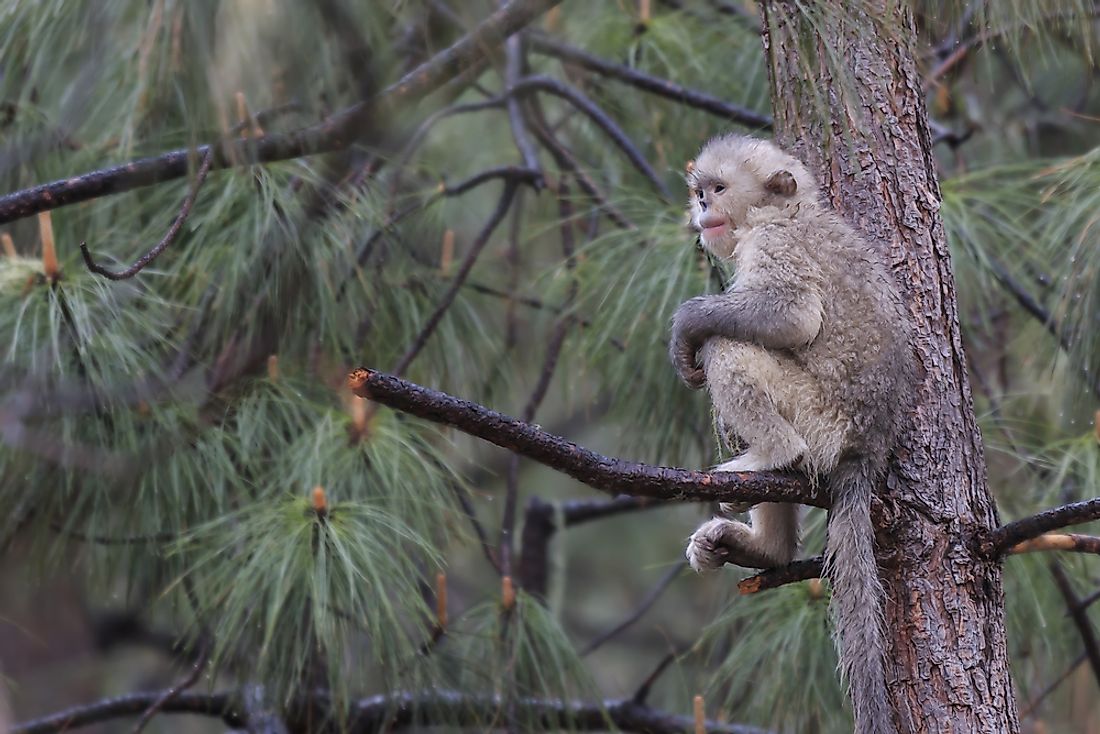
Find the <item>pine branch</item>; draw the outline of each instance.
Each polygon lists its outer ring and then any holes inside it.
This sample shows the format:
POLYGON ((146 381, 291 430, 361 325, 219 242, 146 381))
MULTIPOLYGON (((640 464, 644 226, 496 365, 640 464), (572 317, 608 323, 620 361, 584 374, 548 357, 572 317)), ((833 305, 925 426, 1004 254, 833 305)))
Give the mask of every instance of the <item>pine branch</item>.
POLYGON ((663 467, 603 456, 532 425, 481 406, 380 372, 359 367, 348 376, 348 385, 355 394, 417 417, 453 427, 534 460, 599 490, 661 500, 753 502, 792 502, 822 507, 828 504, 824 489, 812 486, 800 475, 779 472, 711 473, 695 470, 663 467))
MULTIPOLYGON (((395 729, 412 724, 436 721, 462 727, 480 727, 494 718, 509 702, 498 696, 480 696, 448 691, 436 691, 429 693, 401 693, 374 697, 360 701, 355 708, 349 731, 353 734, 364 734, 386 729, 395 729)), ((539 729, 558 729, 606 731, 610 725, 623 731, 655 734, 677 734, 694 731, 693 719, 655 709, 631 699, 611 700, 603 703, 520 698, 514 700, 514 713, 518 718, 535 721, 539 729)), ((755 727, 707 721, 705 730, 714 734, 767 734, 764 730, 755 727)))
POLYGON ((177 215, 164 236, 154 247, 123 271, 115 272, 106 269, 95 262, 85 242, 80 243, 81 254, 88 269, 92 272, 108 279, 116 281, 132 278, 156 259, 178 236, 191 210, 199 192, 210 170, 213 158, 209 149, 202 160, 194 182, 177 215))
POLYGON ((387 108, 406 99, 418 99, 436 89, 449 79, 482 61, 485 55, 506 37, 515 33, 561 0, 512 0, 451 46, 435 55, 384 90, 370 102, 360 102, 331 116, 319 124, 281 135, 270 135, 257 139, 241 139, 177 150, 111 167, 73 176, 0 197, 0 224, 71 204, 183 177, 187 174, 189 157, 212 155, 214 169, 293 159, 346 148, 357 140, 364 119, 374 108, 387 108))
POLYGON ((708 112, 753 128, 771 129, 771 117, 723 100, 712 95, 685 87, 669 80, 654 76, 627 66, 613 63, 549 36, 538 33, 530 33, 526 37, 532 51, 553 57, 568 63, 574 64, 593 72, 631 85, 637 88, 682 104, 708 112))
POLYGON ((1100 519, 1100 497, 1090 500, 1078 502, 1045 511, 1036 515, 1007 524, 990 532, 981 541, 979 545, 981 552, 989 558, 994 558, 1005 554, 1016 545, 1057 529, 1100 519))

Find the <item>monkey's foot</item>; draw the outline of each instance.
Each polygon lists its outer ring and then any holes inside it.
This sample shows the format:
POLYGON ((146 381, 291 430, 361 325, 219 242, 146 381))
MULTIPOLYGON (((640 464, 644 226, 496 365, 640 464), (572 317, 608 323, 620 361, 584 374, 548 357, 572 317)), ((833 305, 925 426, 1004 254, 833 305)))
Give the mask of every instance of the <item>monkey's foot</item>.
POLYGON ((722 518, 713 518, 699 527, 690 538, 685 553, 691 567, 697 572, 716 570, 726 563, 752 568, 767 568, 775 565, 764 556, 747 548, 754 541, 752 528, 747 524, 722 518))

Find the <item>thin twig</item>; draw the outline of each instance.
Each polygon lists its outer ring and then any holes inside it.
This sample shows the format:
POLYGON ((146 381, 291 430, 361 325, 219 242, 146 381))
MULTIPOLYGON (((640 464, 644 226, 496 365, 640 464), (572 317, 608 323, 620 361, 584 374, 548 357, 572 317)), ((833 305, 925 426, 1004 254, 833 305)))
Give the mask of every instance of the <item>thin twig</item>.
POLYGON ((596 202, 598 208, 606 214, 617 227, 627 230, 634 230, 638 227, 626 217, 609 199, 600 189, 597 183, 585 170, 573 154, 553 136, 541 120, 532 126, 532 130, 543 146, 552 154, 559 168, 572 174, 583 191, 596 202))
POLYGON ((517 82, 511 91, 515 94, 525 94, 538 91, 549 93, 566 101, 586 116, 609 137, 612 141, 626 156, 630 162, 653 186, 666 200, 671 200, 672 196, 666 185, 641 152, 619 125, 592 100, 574 87, 554 78, 542 75, 526 76, 517 82))
POLYGON ((69 530, 59 523, 51 521, 50 526, 52 530, 66 537, 83 543, 108 546, 118 546, 160 543, 164 543, 176 539, 177 535, 173 533, 160 533, 132 536, 110 536, 87 534, 77 531, 69 530))
POLYGON ((496 207, 470 247, 448 289, 444 294, 436 308, 426 320, 422 328, 393 369, 395 375, 401 375, 421 351, 451 305, 473 267, 478 257, 494 231, 509 209, 518 185, 513 179, 506 179, 501 196, 496 207))
MULTIPOLYGON (((165 695, 166 691, 134 693, 106 699, 90 704, 70 708, 48 716, 20 723, 11 728, 10 734, 52 734, 122 717, 140 714, 165 695)), ((190 713, 220 718, 229 727, 238 728, 244 725, 244 720, 236 706, 233 696, 228 692, 208 693, 183 692, 164 703, 161 710, 166 713, 190 713)))
POLYGON ((148 707, 132 729, 130 734, 140 734, 156 713, 171 701, 196 683, 206 666, 209 654, 208 646, 204 645, 200 651, 198 659, 194 662, 191 672, 175 686, 164 691, 159 698, 148 707))
POLYGON ((532 185, 537 190, 541 190, 545 184, 541 171, 538 152, 530 138, 521 106, 521 100, 514 95, 514 87, 525 71, 523 38, 519 33, 505 40, 505 63, 504 78, 507 110, 513 138, 517 148, 526 167, 541 172, 532 185))
POLYGON ((450 426, 527 457, 602 491, 665 500, 751 502, 792 502, 821 507, 829 505, 823 488, 813 486, 801 475, 782 472, 710 472, 657 466, 603 456, 541 429, 471 402, 379 372, 359 367, 348 376, 348 385, 354 394, 418 417, 450 426))
POLYGON ((532 51, 557 58, 565 62, 574 64, 596 73, 631 85, 639 89, 753 128, 770 129, 772 125, 772 117, 723 100, 709 94, 682 86, 672 81, 651 75, 631 67, 614 63, 593 55, 559 40, 541 33, 529 33, 526 37, 532 51))
POLYGON ((1008 550, 1008 554, 1017 554, 1046 551, 1060 551, 1093 554, 1100 554, 1100 537, 1087 535, 1047 533, 1036 538, 1018 543, 1008 550))
POLYGON ((1050 564, 1050 569, 1056 585, 1061 593, 1066 603, 1068 613, 1072 619, 1082 639, 1085 654, 1090 663, 1097 681, 1100 682, 1100 647, 1086 610, 1081 606, 1080 601, 1073 589, 1071 584, 1060 564, 1055 561, 1050 564))
POLYGON ((156 259, 167 247, 173 243, 181 231, 202 186, 211 168, 213 157, 212 149, 208 148, 189 192, 183 202, 175 219, 160 242, 123 271, 114 272, 102 267, 95 262, 85 242, 80 243, 81 254, 87 267, 90 271, 108 279, 116 281, 132 278, 156 259))
POLYGON ((1087 658, 1086 653, 1081 653, 1070 664, 1065 670, 1032 699, 1028 703, 1020 712, 1020 719, 1024 720, 1030 717, 1037 709, 1042 702, 1060 686, 1087 658))
POLYGON ((578 654, 583 657, 588 655, 629 628, 640 619, 653 607, 663 594, 680 575, 687 564, 687 560, 681 560, 668 571, 646 595, 630 615, 614 626, 602 633, 588 643, 588 645, 578 654))

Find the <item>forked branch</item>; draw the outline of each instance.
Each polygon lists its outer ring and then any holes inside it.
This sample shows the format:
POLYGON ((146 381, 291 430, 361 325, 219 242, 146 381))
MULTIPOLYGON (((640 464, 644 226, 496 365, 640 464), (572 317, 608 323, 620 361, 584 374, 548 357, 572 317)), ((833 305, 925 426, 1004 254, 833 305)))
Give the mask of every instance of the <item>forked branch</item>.
POLYGON ((95 262, 85 242, 80 243, 81 254, 87 267, 90 271, 108 279, 116 281, 132 278, 151 263, 177 238, 191 210, 199 192, 210 170, 213 159, 212 149, 208 148, 197 174, 194 182, 175 219, 159 243, 124 270, 116 272, 108 270, 95 262))

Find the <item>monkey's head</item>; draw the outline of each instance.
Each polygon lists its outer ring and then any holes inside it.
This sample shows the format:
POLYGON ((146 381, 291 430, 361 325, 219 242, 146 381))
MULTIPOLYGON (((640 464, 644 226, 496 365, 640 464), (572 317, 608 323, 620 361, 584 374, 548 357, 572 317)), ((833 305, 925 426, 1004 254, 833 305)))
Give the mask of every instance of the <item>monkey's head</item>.
POLYGON ((717 137, 707 142, 685 176, 690 191, 689 212, 692 226, 699 233, 703 246, 718 257, 727 258, 732 255, 738 240, 738 228, 742 227, 752 210, 769 206, 783 208, 790 206, 811 205, 818 200, 818 187, 806 166, 770 141, 730 134, 717 137))

